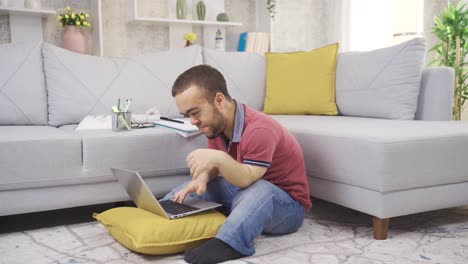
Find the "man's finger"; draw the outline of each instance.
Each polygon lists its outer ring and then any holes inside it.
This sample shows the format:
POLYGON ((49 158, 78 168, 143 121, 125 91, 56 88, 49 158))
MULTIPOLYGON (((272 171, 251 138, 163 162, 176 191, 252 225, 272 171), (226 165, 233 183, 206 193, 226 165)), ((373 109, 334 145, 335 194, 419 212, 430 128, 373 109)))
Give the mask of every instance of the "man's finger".
POLYGON ((193 166, 195 161, 196 160, 192 158, 188 160, 187 161, 187 165, 189 168, 193 166))
POLYGON ((179 197, 180 193, 181 192, 177 192, 172 198, 172 201, 177 201, 179 197))
POLYGON ((178 200, 179 203, 183 203, 185 199, 187 192, 183 192, 179 198, 179 202, 178 200))
POLYGON ((199 178, 200 174, 204 171, 201 167, 202 166, 197 166, 193 173, 192 174, 193 179, 195 180, 199 178))
POLYGON ((193 177, 195 173, 196 173, 197 169, 199 166, 199 164, 193 164, 190 168, 190 173, 193 177))
POLYGON ((186 158, 186 162, 189 163, 191 159, 192 159, 194 155, 193 154, 194 151, 192 151, 186 158))
POLYGON ((206 185, 202 184, 199 184, 199 186, 196 192, 197 192, 197 194, 201 196, 204 192, 205 194, 206 189, 206 185))

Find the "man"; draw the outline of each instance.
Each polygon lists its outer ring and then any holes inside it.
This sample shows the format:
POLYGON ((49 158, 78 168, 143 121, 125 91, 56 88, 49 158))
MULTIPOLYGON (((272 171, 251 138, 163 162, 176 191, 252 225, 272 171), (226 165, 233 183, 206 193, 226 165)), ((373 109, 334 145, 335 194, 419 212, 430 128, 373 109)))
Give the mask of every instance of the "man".
POLYGON ((311 204, 302 151, 296 140, 288 131, 272 118, 232 99, 227 90, 225 79, 219 71, 207 65, 199 65, 187 70, 177 78, 172 89, 172 94, 175 98, 180 113, 190 118, 192 124, 197 126, 208 138, 208 149, 198 149, 190 153, 186 160, 192 176, 191 181, 173 190, 164 198, 182 202, 188 196, 198 197, 223 204, 223 210, 228 216, 226 221, 219 230, 216 236, 200 246, 185 253, 184 259, 189 263, 216 263, 253 255, 255 251, 253 241, 261 233, 278 235, 295 232, 302 224, 305 212, 311 209, 311 204))

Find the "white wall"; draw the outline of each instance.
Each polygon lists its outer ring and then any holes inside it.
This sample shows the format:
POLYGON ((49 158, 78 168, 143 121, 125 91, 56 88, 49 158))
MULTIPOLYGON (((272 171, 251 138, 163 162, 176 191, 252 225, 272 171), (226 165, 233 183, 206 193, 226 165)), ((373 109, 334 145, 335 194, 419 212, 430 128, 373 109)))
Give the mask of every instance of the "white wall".
POLYGON ((297 0, 293 1, 283 0, 277 0, 277 14, 275 20, 272 21, 272 43, 273 51, 283 51, 308 50, 316 48, 336 42, 340 42, 340 51, 359 50, 369 50, 388 46, 392 44, 393 0, 349 0, 345 1, 341 0, 297 0))
POLYGON ((381 0, 377 1, 373 0, 350 0, 349 29, 349 50, 354 51, 365 51, 390 46, 392 45, 393 37, 393 0, 381 0))

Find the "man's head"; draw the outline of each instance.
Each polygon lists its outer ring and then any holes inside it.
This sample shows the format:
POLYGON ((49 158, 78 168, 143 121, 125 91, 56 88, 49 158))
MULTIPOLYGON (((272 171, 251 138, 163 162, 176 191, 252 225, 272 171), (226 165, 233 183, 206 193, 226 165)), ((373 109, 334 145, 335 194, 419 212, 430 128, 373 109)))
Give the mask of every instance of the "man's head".
POLYGON ((180 113, 190 118, 192 124, 197 126, 208 138, 214 138, 223 132, 226 126, 226 118, 224 114, 226 104, 231 103, 232 99, 227 91, 226 82, 222 74, 214 68, 207 65, 199 65, 189 69, 180 75, 176 80, 172 88, 172 96, 175 97, 176 103, 180 113))

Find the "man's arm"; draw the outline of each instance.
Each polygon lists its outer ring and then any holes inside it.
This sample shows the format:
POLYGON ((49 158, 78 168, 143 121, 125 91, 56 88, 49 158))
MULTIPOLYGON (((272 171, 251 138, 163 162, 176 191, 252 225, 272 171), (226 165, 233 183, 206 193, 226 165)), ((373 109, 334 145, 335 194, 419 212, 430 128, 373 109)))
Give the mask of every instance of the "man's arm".
POLYGON ((241 163, 234 159, 230 156, 226 154, 219 163, 217 167, 221 175, 230 183, 236 186, 241 188, 245 188, 249 186, 261 178, 265 173, 267 169, 266 167, 257 166, 245 164, 241 163))
POLYGON ((210 180, 220 174, 230 183, 241 188, 246 188, 259 179, 264 175, 267 169, 266 167, 257 166, 240 163, 223 151, 210 149, 198 149, 189 154, 187 158, 187 162, 194 180, 198 179, 199 175, 207 171, 213 171, 219 172, 212 178, 210 174, 210 180))

